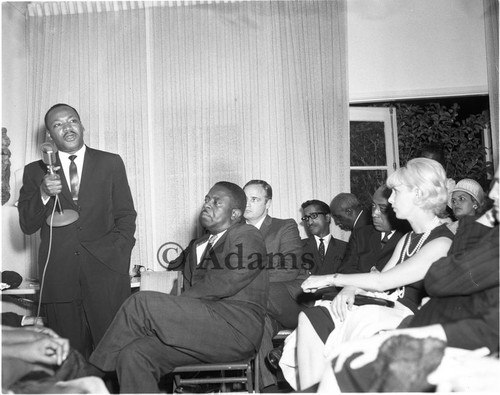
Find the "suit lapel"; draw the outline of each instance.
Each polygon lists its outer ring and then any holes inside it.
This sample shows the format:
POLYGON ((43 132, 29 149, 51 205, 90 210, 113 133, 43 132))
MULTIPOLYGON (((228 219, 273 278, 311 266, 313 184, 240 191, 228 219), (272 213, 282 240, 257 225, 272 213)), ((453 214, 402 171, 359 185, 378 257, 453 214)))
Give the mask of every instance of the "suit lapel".
POLYGON ((401 237, 401 235, 397 230, 390 238, 385 245, 383 249, 392 251, 395 247, 395 246, 401 237))
POLYGON ((320 262, 320 258, 318 249, 316 241, 313 235, 308 238, 307 246, 309 252, 313 254, 313 258, 315 263, 320 262))
POLYGON ((370 251, 380 251, 381 247, 381 233, 378 231, 376 231, 372 233, 369 243, 370 243, 370 251))
POLYGON ((260 228, 260 231, 264 239, 265 239, 270 230, 272 219, 269 215, 266 215, 266 216, 260 228))
POLYGON ((210 236, 210 234, 206 234, 199 239, 194 243, 192 258, 190 262, 191 267, 193 273, 194 271, 198 265, 198 254, 197 250, 200 245, 206 242, 210 236))
MULTIPOLYGON (((190 285, 194 285, 193 282, 194 274, 200 266, 198 264, 197 247, 202 244, 206 242, 210 236, 208 233, 194 242, 191 253, 189 259, 189 265, 187 265, 187 270, 185 276, 188 281, 189 281, 190 285)), ((210 251, 204 258, 206 260, 219 259, 218 255, 222 253, 224 248, 225 239, 227 238, 227 230, 215 243, 212 247, 210 251)), ((203 269, 206 269, 200 272, 202 273, 213 266, 206 264, 209 262, 203 264, 203 269)), ((220 267, 223 263, 222 261, 214 263, 215 267, 220 267)))
POLYGON ((325 256, 325 261, 328 260, 333 260, 335 253, 335 240, 333 236, 333 234, 328 245, 325 256))
POLYGON ((80 185, 78 197, 78 201, 84 201, 87 195, 87 193, 91 193, 92 189, 87 186, 95 176, 94 174, 98 168, 95 158, 95 151, 88 147, 86 147, 81 177, 80 178, 80 185))

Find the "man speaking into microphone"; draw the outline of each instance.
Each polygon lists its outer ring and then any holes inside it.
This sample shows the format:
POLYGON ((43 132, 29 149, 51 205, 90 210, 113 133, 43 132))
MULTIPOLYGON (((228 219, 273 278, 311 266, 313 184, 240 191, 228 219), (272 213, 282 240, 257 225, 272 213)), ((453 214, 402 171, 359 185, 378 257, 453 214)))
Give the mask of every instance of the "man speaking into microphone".
POLYGON ((47 111, 45 118, 48 139, 54 146, 53 151, 47 143, 42 145, 43 159, 25 166, 18 206, 21 227, 24 233, 32 234, 40 230, 41 241, 38 258, 42 308, 42 316, 46 317, 48 326, 61 336, 70 340, 70 344, 87 358, 101 339, 119 307, 130 294, 129 268, 131 252, 135 242, 136 215, 123 161, 119 155, 90 148, 84 144, 84 129, 77 111, 67 104, 56 104, 47 111), (74 218, 57 223, 58 217, 75 211, 74 218))

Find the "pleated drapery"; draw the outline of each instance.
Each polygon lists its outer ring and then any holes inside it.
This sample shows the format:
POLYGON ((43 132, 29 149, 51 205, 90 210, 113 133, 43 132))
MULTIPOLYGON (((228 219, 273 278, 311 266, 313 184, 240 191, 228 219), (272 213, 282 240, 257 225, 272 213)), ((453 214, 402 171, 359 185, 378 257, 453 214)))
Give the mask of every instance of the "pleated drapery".
POLYGON ((44 139, 43 116, 52 103, 65 102, 77 108, 86 129, 85 139, 88 146, 121 154, 125 162, 138 215, 137 244, 133 252, 133 263, 157 269, 166 259, 164 243, 184 245, 202 232, 197 219, 205 194, 216 181, 225 180, 242 185, 250 179, 264 179, 272 185, 274 194, 271 216, 300 220, 300 203, 314 197, 329 203, 334 195, 349 188, 349 155, 345 0, 324 1, 148 2, 111 2, 79 3, 38 3, 30 7, 28 19, 29 94, 28 161, 39 158, 38 146, 44 139))
POLYGON ((499 9, 498 0, 483 0, 485 15, 485 33, 486 43, 487 65, 489 100, 492 140, 492 146, 494 169, 498 169, 499 163, 499 75, 499 9))

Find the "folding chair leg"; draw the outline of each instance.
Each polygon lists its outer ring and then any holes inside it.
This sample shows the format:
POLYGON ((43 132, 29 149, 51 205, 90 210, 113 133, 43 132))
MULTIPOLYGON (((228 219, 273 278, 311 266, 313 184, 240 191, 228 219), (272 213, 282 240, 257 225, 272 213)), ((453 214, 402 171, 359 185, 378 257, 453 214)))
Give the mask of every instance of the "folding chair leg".
POLYGON ((259 358, 257 354, 253 360, 253 369, 254 383, 253 381, 254 387, 254 392, 256 393, 260 393, 260 367, 259 358))

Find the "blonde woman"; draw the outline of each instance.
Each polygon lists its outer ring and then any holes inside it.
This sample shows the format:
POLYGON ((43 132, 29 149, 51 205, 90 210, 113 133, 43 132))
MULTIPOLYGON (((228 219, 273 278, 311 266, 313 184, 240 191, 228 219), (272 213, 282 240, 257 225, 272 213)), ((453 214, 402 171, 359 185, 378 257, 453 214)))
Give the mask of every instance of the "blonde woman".
POLYGON ((291 385, 303 390, 311 387, 319 382, 325 365, 325 358, 331 349, 346 341, 371 336, 380 331, 396 328, 404 318, 410 316, 417 310, 426 294, 422 281, 428 269, 433 262, 446 255, 451 244, 453 235, 446 225, 442 225, 439 218, 445 210, 448 196, 446 175, 441 165, 436 161, 424 158, 417 158, 408 162, 406 166, 393 173, 387 180, 387 185, 393 190, 389 200, 397 217, 408 220, 413 230, 400 240, 391 258, 382 272, 376 272, 360 274, 336 274, 324 276, 310 276, 302 285, 304 292, 313 292, 326 286, 344 287, 329 307, 314 307, 300 314, 297 332, 297 371, 292 374, 284 365, 288 362, 282 359, 285 376, 291 385), (368 304, 356 305, 356 295, 368 296, 368 304), (375 296, 388 305, 372 304, 381 302, 369 298, 375 296), (293 377, 298 375, 299 383, 294 383, 293 377), (396 289, 390 293, 384 291, 396 289))

